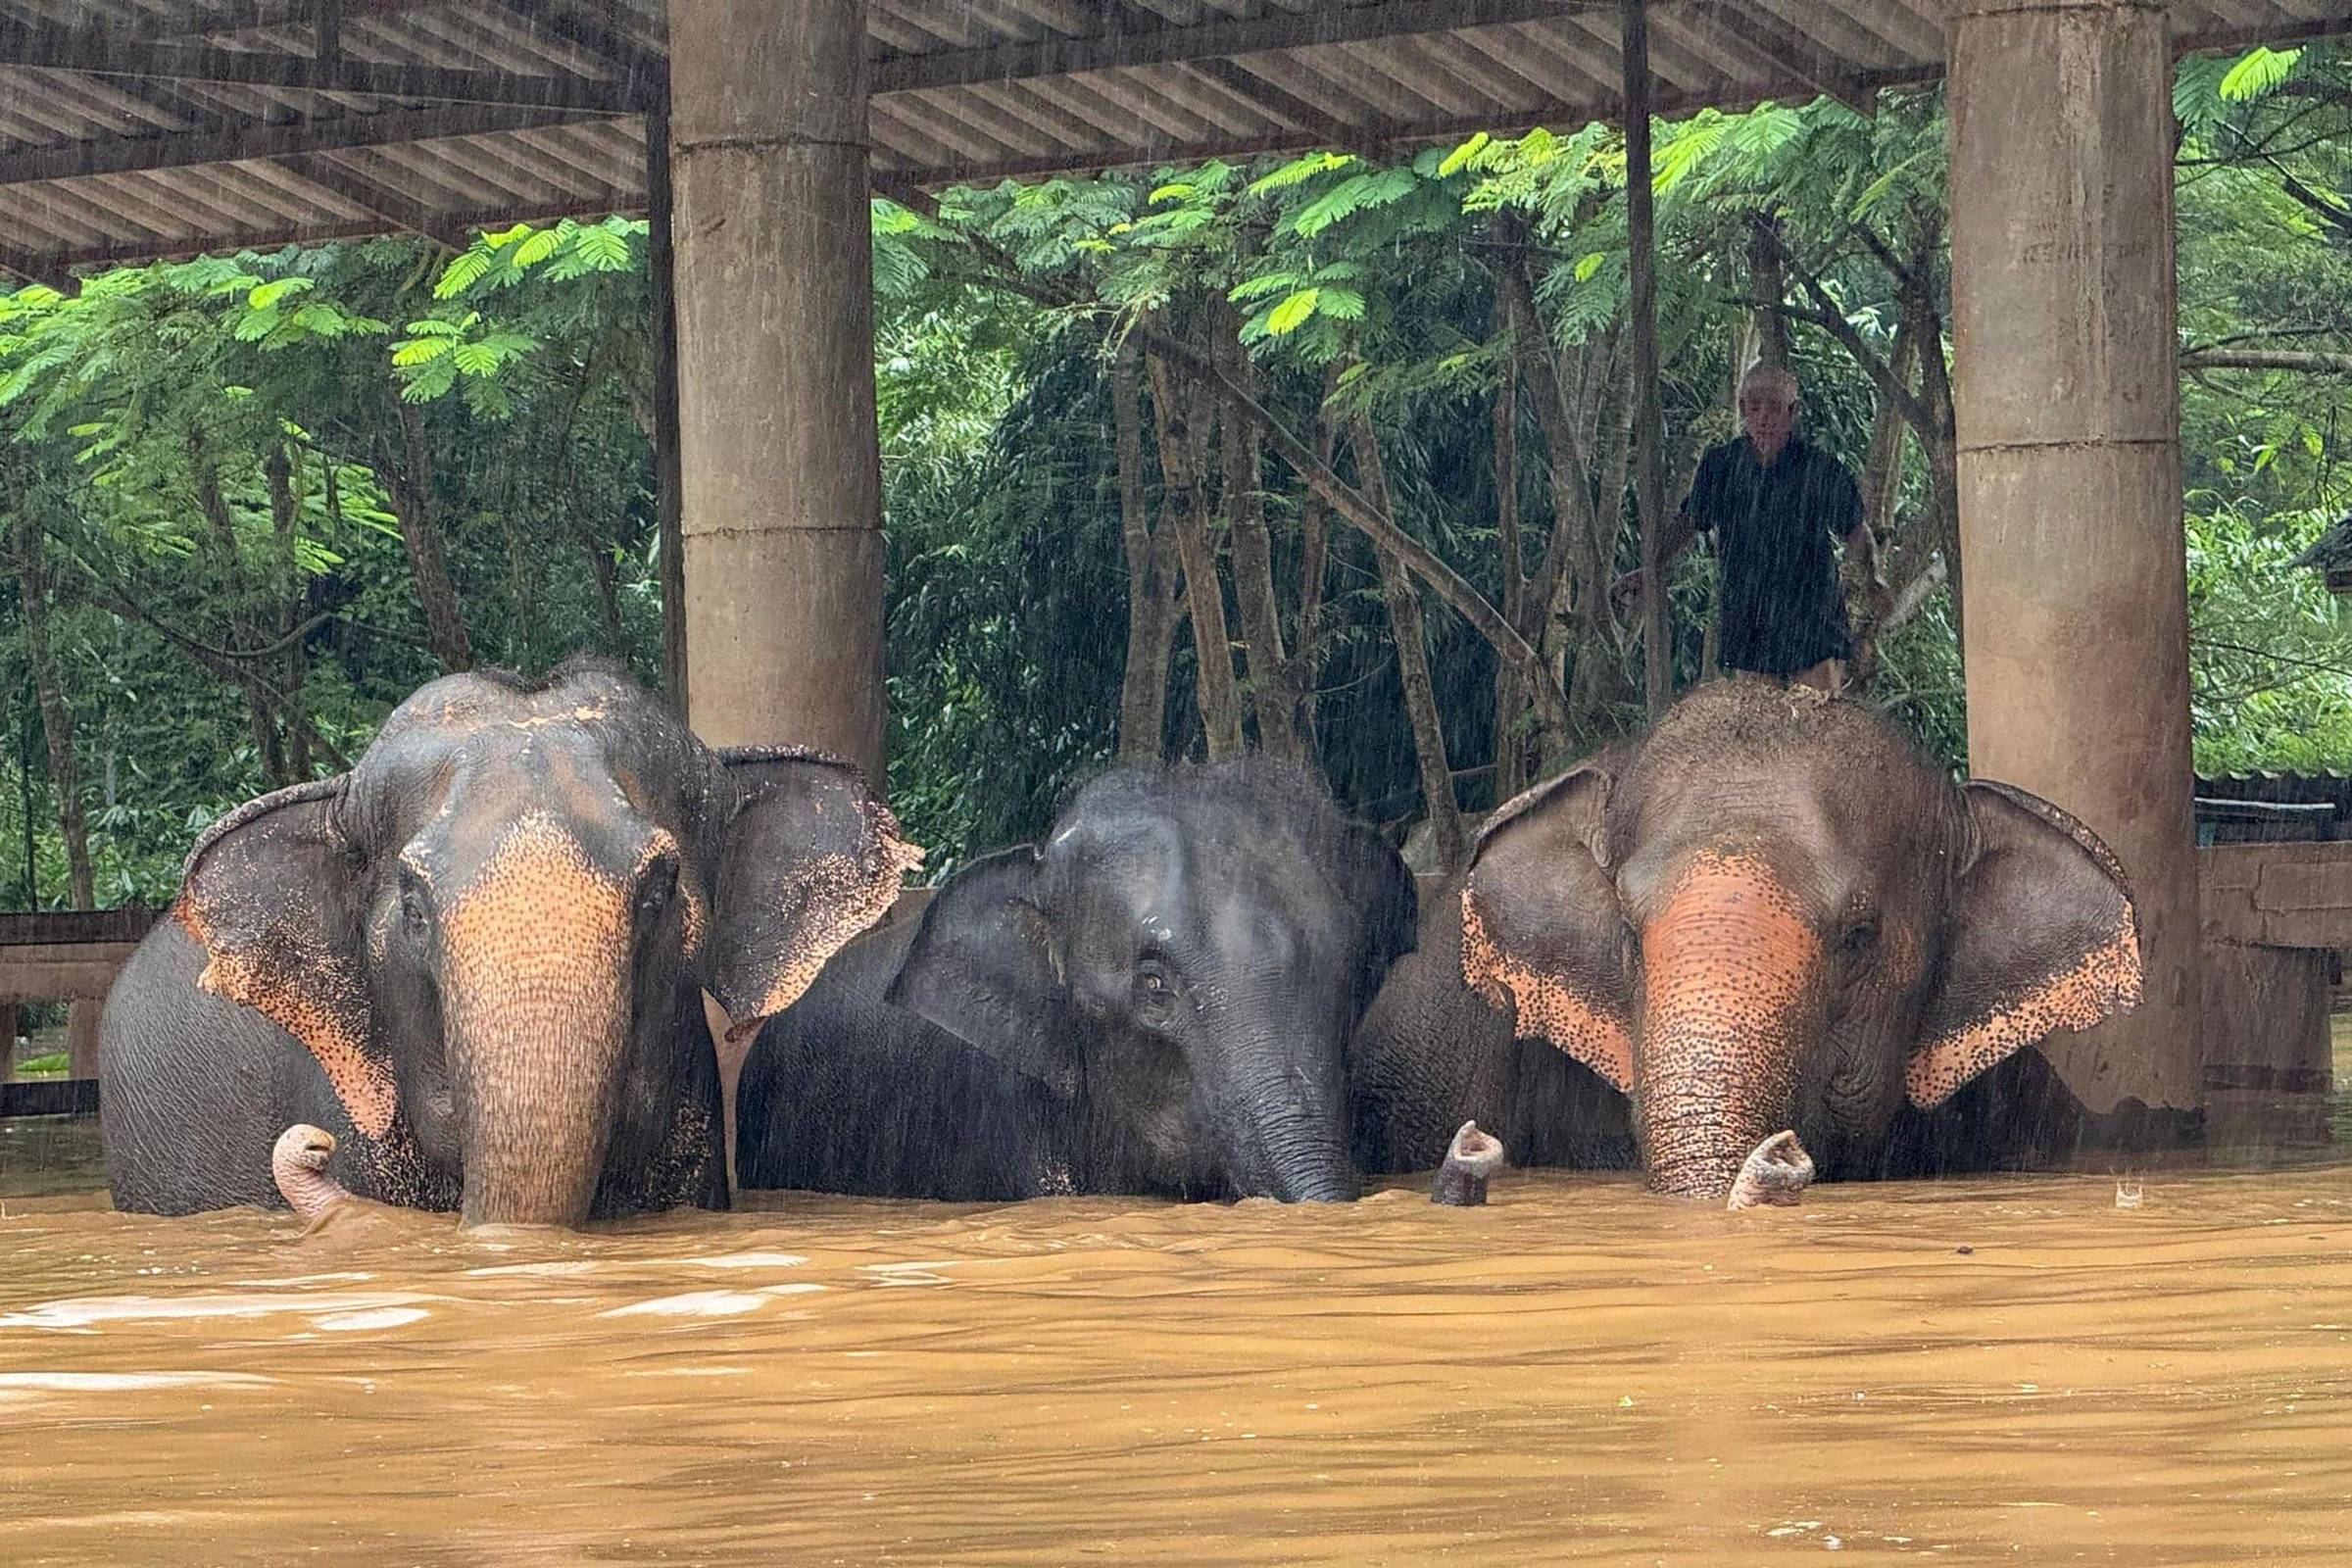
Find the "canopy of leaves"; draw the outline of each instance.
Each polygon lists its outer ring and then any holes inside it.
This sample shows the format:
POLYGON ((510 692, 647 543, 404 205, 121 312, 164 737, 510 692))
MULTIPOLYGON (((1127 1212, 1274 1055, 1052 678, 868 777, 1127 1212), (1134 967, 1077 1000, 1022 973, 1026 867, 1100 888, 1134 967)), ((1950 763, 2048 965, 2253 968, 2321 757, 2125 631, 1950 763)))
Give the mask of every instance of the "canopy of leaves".
MULTIPOLYGON (((57 679, 73 714, 101 902, 165 897, 191 832, 245 796, 358 753, 388 707, 449 659, 428 583, 435 547, 471 658, 531 668, 592 647, 658 678, 662 628, 645 223, 617 218, 485 231, 459 252, 395 240, 210 258, 0 295, 0 479, 12 569, 0 578, 0 705, 9 728, 0 809, 0 888, 21 906, 64 897, 64 856, 23 615, 27 588, 44 596, 57 679)), ((945 192, 934 210, 874 203, 878 396, 889 535, 893 795, 937 864, 1039 831, 1064 790, 1112 755, 1126 632, 1119 477, 1104 370, 1121 345, 1162 333, 1246 358, 1263 408, 1307 444, 1361 415, 1377 432, 1396 525, 1494 604, 1544 555, 1568 504, 1603 518, 1607 570, 1634 564, 1620 427, 1601 417, 1585 453, 1554 452, 1506 307, 1524 277, 1547 351, 1603 389, 1619 383, 1629 280, 1622 138, 1592 124, 1470 138, 1389 163, 1349 151, 945 192), (1519 563, 1502 561, 1494 421, 1504 376, 1515 376, 1519 563)), ((2346 364, 2352 364, 2352 65, 2339 45, 2183 60, 2177 82, 2182 418, 2200 767, 2352 767, 2352 678, 2338 605, 2294 558, 2352 504, 2340 464, 2346 364)), ((1656 129, 1668 484, 1733 428, 1732 383, 1768 309, 1786 322, 1812 436, 1861 470, 1883 392, 1855 354, 1891 354, 1903 317, 1904 269, 1943 316, 1944 113, 1936 93, 1888 93, 1869 120, 1830 101, 1696 116, 1656 129), (1748 241, 1758 215, 1775 222, 1792 270, 1760 300, 1748 241)), ((1311 652, 1318 762, 1353 807, 1395 826, 1421 808, 1377 562, 1356 533, 1335 530, 1316 618, 1300 613, 1310 500, 1298 476, 1269 457, 1258 479, 1288 636, 1311 652)), ((1957 766, 1966 720, 1952 603, 1935 589, 1884 645, 1874 694, 1957 766)), ((1464 805, 1489 800, 1497 745, 1494 647, 1433 598, 1425 621, 1435 694, 1464 805)), ((1629 648, 1586 601, 1545 648, 1599 734, 1638 720, 1621 678, 1629 648)), ((1885 528, 1932 553, 1933 476, 1917 439, 1901 444, 1885 528)), ((1674 586, 1680 678, 1700 672, 1712 564, 1688 559, 1674 586)), ((1200 747, 1189 637, 1179 637, 1166 718, 1173 747, 1200 747)), ((1235 499, 1219 488, 1211 546, 1224 550, 1235 499)), ((1146 510, 1164 494, 1147 436, 1146 510)), ((1344 441, 1332 464, 1351 483, 1365 478, 1344 441)))

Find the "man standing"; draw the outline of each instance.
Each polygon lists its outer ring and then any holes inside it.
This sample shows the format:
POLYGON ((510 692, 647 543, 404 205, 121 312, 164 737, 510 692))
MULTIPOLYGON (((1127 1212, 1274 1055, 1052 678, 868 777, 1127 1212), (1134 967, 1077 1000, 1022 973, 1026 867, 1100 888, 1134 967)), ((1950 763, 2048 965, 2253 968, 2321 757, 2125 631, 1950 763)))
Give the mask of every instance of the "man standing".
MULTIPOLYGON (((1709 449, 1698 466, 1690 493, 1658 543, 1661 565, 1678 556, 1701 529, 1715 532, 1721 566, 1720 662, 1729 670, 1809 685, 1834 693, 1842 686, 1851 650, 1844 597, 1831 544, 1833 536, 1845 542, 1849 565, 1875 577, 1875 549, 1854 480, 1835 457, 1793 435, 1799 388, 1785 368, 1758 364, 1741 380, 1739 403, 1745 435, 1709 449)), ((1618 580, 1617 594, 1638 593, 1642 579, 1638 570, 1618 580)))

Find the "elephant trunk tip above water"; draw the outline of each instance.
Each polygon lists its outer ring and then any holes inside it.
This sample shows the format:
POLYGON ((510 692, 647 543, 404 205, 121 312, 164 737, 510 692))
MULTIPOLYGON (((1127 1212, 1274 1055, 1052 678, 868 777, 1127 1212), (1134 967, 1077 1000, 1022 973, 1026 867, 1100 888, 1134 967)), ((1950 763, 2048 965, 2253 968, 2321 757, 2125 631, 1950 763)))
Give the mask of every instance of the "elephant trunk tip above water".
POLYGON ((466 1222, 564 1223, 690 1203, 726 1206, 722 1075, 701 1002, 707 990, 738 1023, 787 1007, 830 955, 882 913, 919 854, 852 764, 799 749, 712 752, 618 666, 583 659, 533 682, 494 670, 443 677, 401 703, 349 773, 266 795, 226 815, 197 841, 172 911, 127 963, 105 1015, 99 1058, 109 1175, 119 1207, 172 1213, 277 1200, 263 1153, 289 1121, 334 1130, 354 1192, 394 1204, 460 1210, 466 1222))
MULTIPOLYGON (((1759 1143, 1788 1129, 1827 1176, 1877 1170, 1904 1107, 1928 1110, 2015 1052, 2056 1031, 2085 1028, 2135 1004, 2141 979, 2135 917, 2124 868, 2087 828, 2038 797, 1996 782, 1956 785, 1883 714, 1855 700, 1809 700, 1763 681, 1725 680, 1694 688, 1647 732, 1520 795, 1492 814, 1439 918, 1453 921, 1459 972, 1412 974, 1413 994, 1383 998, 1372 1026, 1373 1082, 1416 1082, 1393 1061, 1444 1057, 1438 1027, 1460 1033, 1461 1012, 1422 994, 1448 986, 1484 997, 1519 1038, 1548 1043, 1623 1096, 1634 1144, 1654 1187, 1675 1196, 1723 1202, 1759 1143)), ((1526 1110, 1495 1087, 1529 1078, 1525 1064, 1493 1070, 1472 1064, 1457 1071, 1478 1093, 1448 1083, 1431 1098, 1456 1114, 1473 1107, 1515 1140, 1541 1139, 1526 1110)))

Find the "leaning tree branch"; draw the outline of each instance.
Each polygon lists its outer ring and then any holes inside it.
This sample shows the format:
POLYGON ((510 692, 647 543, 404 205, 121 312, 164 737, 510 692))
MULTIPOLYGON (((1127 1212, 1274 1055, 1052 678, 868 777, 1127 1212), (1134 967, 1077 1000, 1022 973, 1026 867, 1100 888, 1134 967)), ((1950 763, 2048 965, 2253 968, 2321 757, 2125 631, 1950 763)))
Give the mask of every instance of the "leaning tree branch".
POLYGON ((2186 351, 2180 356, 2180 368, 2192 370, 2230 369, 2278 370, 2316 373, 2352 373, 2352 353, 2305 351, 2222 349, 2205 348, 2186 351))
MULTIPOLYGON (((1927 405, 1896 376, 1886 360, 1872 350, 1836 304, 1818 278, 1796 259, 1776 234, 1768 239, 1780 252, 1786 269, 1795 277, 1814 304, 1814 310, 1802 316, 1830 332, 1870 375, 1882 393, 1894 403, 1908 423, 1925 436, 1934 427, 1934 417, 1927 405)), ((1762 302, 1769 310, 1788 311, 1792 308, 1772 302, 1762 302)))
MULTIPOLYGON (((92 602, 112 612, 146 625, 197 664, 219 678, 259 692, 280 714, 301 728, 308 740, 339 769, 349 770, 351 760, 273 686, 240 664, 239 660, 263 658, 270 650, 237 654, 216 649, 170 625, 96 571, 68 547, 65 558, 80 571, 92 602)), ((319 616, 295 635, 302 635, 329 616, 319 616)), ((291 640, 282 638, 275 651, 282 652, 291 640)))
POLYGON ((1213 358, 1159 330, 1138 323, 1131 331, 1152 351, 1183 365, 1223 397, 1232 409, 1259 425, 1278 454, 1333 510, 1384 549, 1394 553, 1514 665, 1536 693, 1547 718, 1565 728, 1570 720, 1565 697, 1541 656, 1475 587, 1330 469, 1288 426, 1225 374, 1213 358))

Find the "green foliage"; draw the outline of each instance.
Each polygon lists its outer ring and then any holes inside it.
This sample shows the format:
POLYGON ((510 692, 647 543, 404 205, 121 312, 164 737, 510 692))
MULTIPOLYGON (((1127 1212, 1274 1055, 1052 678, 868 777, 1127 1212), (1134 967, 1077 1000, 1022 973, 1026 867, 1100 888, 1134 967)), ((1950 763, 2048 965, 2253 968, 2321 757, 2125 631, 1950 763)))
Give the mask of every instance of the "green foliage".
MULTIPOLYGON (((102 902, 167 897, 188 837, 239 799, 357 753, 390 705, 435 671, 405 522, 437 530, 475 656, 531 669, 591 646, 657 672, 662 606, 646 412, 652 404, 646 223, 620 218, 493 229, 452 256, 403 240, 206 258, 0 295, 0 528, 41 540, 50 639, 76 732, 102 902)), ((1511 348, 1498 322, 1499 270, 1525 266, 1549 343, 1619 375, 1629 291, 1623 137, 1596 124, 1473 136, 1392 163, 1345 151, 943 192, 936 213, 873 202, 878 410, 889 532, 893 797, 937 866, 1039 831, 1067 788, 1109 757, 1121 673, 1126 570, 1104 364, 1139 324, 1211 344, 1238 337, 1264 402, 1296 432, 1361 412, 1377 425, 1397 522, 1492 599, 1501 597, 1492 408, 1511 348)), ((1930 292, 1942 309, 1946 122, 1937 92, 1887 92, 1871 120, 1830 101, 1695 115, 1655 128, 1668 483, 1731 427, 1728 394, 1749 317, 1749 216, 1767 212, 1838 318, 1882 349, 1896 325, 1896 281, 1883 259, 1927 234, 1930 292)), ((2292 557, 2352 503, 2341 469, 2342 378, 2291 368, 2196 370, 2182 384, 2197 758, 2204 769, 2352 766, 2352 687, 2342 610, 2292 557)), ((2352 69, 2337 45, 2180 62, 2180 323, 2184 346, 2352 354, 2352 69)), ((1355 808, 1391 824, 1414 813, 1417 788, 1376 564, 1355 534, 1333 532, 1317 717, 1325 773, 1355 808)), ((62 899, 66 862, 31 694, 20 575, 0 572, 0 888, 21 904, 62 899)), ((1950 600, 1940 594, 1883 647, 1875 694, 1943 759, 1965 757, 1963 691, 1950 600)), ((1494 749, 1493 650, 1432 600, 1426 637, 1464 804, 1478 806, 1494 749)), ((1792 333, 1812 435, 1859 468, 1877 391, 1843 346, 1809 321, 1792 333)), ((1554 522, 1546 434, 1521 385, 1517 488, 1526 564, 1540 558, 1554 522)), ((1281 593, 1297 595, 1303 487, 1271 459, 1261 479, 1281 593)), ((1672 585, 1683 677, 1695 674, 1712 564, 1689 560, 1672 585)), ((1607 517, 1615 426, 1599 422, 1577 484, 1607 517)), ((1188 634, 1178 642, 1169 736, 1196 746, 1188 634)), ((1898 478, 1897 520, 1915 525, 1930 497, 1916 442, 1898 478)), ((1630 522, 1609 543, 1609 570, 1633 564, 1630 522)), ((1574 647, 1570 661, 1623 659, 1607 642, 1574 647)), ((1147 509, 1157 504, 1156 452, 1146 436, 1147 509)))

